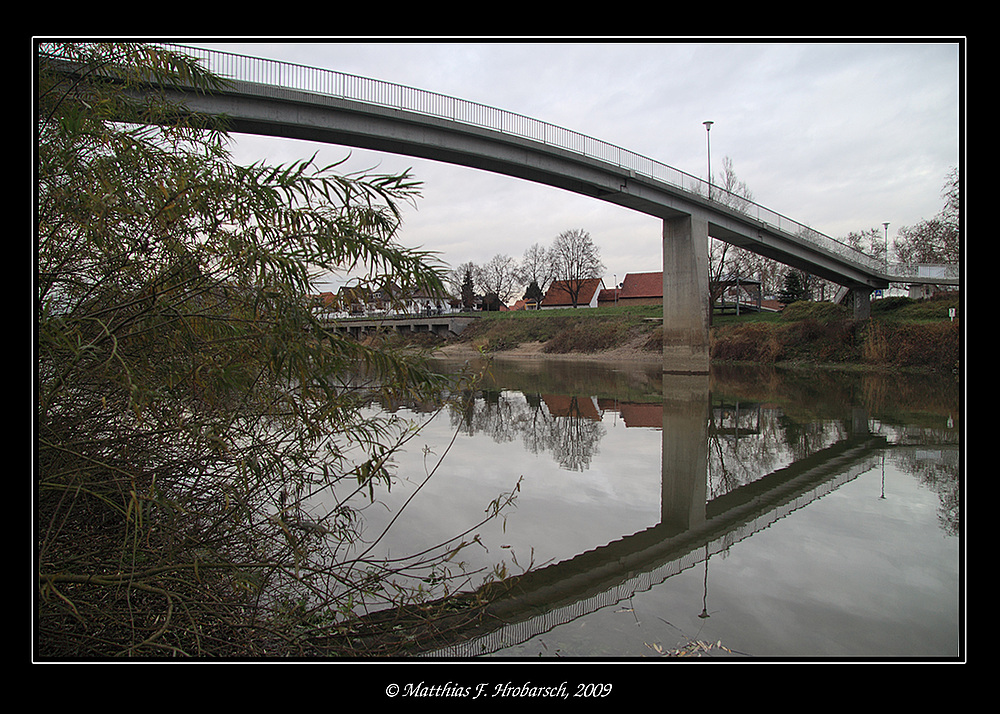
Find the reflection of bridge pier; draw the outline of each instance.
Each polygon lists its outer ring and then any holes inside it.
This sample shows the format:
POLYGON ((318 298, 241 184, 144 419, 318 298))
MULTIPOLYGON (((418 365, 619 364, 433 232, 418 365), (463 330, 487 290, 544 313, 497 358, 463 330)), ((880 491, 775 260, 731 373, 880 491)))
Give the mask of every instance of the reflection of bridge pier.
POLYGON ((710 394, 708 387, 709 375, 678 375, 664 374, 663 381, 662 475, 661 484, 661 524, 669 524, 685 529, 695 527, 704 521, 707 490, 710 394))

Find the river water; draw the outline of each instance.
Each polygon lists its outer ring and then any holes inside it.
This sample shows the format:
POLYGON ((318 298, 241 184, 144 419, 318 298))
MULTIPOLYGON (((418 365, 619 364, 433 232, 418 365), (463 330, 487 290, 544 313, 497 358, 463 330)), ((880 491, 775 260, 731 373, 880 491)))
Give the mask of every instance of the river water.
MULTIPOLYGON (((399 481, 386 496, 386 515, 414 496, 384 542, 388 555, 432 546, 477 523, 499 495, 516 490, 516 499, 450 566, 468 570, 470 588, 491 568, 508 575, 532 571, 499 626, 434 652, 430 656, 510 658, 655 658, 679 651, 704 657, 902 659, 950 660, 964 656, 960 387, 955 378, 746 368, 714 368, 710 377, 667 377, 654 365, 538 360, 492 362, 485 382, 439 413, 413 406, 391 406, 400 416, 426 425, 394 463, 399 481)), ((370 527, 379 532, 381 510, 372 511, 370 527)))

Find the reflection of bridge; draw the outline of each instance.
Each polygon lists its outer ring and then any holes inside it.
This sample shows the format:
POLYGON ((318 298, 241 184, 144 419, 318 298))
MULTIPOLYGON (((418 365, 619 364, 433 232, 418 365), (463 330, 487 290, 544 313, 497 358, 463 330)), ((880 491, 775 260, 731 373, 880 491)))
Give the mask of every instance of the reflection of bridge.
MULTIPOLYGON (((630 597, 633 593, 647 590, 805 506, 876 466, 878 450, 886 448, 886 438, 870 434, 865 416, 856 413, 849 436, 792 464, 714 498, 708 499, 708 453, 711 434, 718 429, 710 415, 711 401, 705 377, 664 377, 664 399, 655 407, 661 407, 662 447, 660 515, 658 524, 562 561, 504 581, 503 594, 482 605, 410 630, 402 625, 399 635, 424 648, 417 651, 432 656, 482 655, 524 641, 551 628, 630 597)), ((487 585, 479 594, 497 592, 497 585, 487 585)), ((383 613, 375 613, 374 622, 388 616, 383 613)), ((465 600, 476 603, 477 593, 465 600)))
POLYGON ((462 631, 463 642, 435 650, 432 656, 475 656, 520 643, 554 627, 631 597, 634 593, 647 590, 765 528, 873 468, 876 462, 874 452, 885 446, 885 438, 863 435, 843 440, 810 457, 704 504, 704 515, 695 522, 683 524, 671 519, 565 561, 529 572, 515 580, 510 595, 489 605, 473 631, 462 631))
POLYGON ((194 111, 228 115, 232 131, 318 141, 420 157, 501 173, 573 191, 661 218, 663 222, 664 371, 703 374, 708 372, 708 295, 707 244, 709 235, 840 284, 851 291, 857 316, 867 317, 871 293, 893 281, 881 263, 806 226, 671 167, 626 150, 537 120, 467 101, 376 80, 268 60, 190 48, 178 48, 203 59, 210 70, 229 80, 229 87, 209 94, 183 93, 176 98, 194 111))

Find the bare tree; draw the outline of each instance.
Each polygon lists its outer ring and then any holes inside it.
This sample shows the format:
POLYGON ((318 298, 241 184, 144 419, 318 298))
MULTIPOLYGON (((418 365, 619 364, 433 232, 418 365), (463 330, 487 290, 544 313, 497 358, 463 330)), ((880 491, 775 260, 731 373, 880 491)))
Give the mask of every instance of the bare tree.
MULTIPOLYGON (((766 259, 751 252, 714 238, 710 238, 709 251, 709 266, 710 304, 714 304, 724 290, 728 279, 735 277, 748 277, 766 272, 766 259)), ((732 159, 728 156, 723 159, 723 175, 716 185, 722 189, 716 196, 716 202, 742 212, 746 211, 753 198, 752 193, 746 183, 738 179, 734 169, 732 159)))
POLYGON ((880 262, 887 261, 887 248, 883 230, 877 227, 874 227, 863 231, 856 231, 850 232, 844 240, 845 243, 854 249, 874 258, 880 262))
POLYGON ((732 159, 728 156, 723 159, 723 172, 722 181, 716 184, 723 192, 715 197, 715 202, 746 213, 753 200, 753 195, 746 183, 738 179, 734 169, 732 159))
POLYGON ((959 263, 961 258, 961 235, 959 226, 960 212, 960 180, 957 170, 952 170, 947 178, 943 193, 945 205, 938 215, 928 220, 924 220, 917 224, 900 229, 893 243, 893 250, 897 259, 904 263, 912 264, 921 263, 959 263))
POLYGON ((588 280, 602 277, 605 267, 600 258, 599 250, 588 232, 580 229, 573 229, 562 233, 554 240, 550 253, 554 270, 553 279, 561 282, 575 308, 578 304, 581 290, 588 280))
POLYGON ((553 278, 553 264, 550 252, 536 242, 526 250, 523 256, 520 268, 520 281, 527 286, 534 282, 543 293, 553 278))
POLYGON ((484 294, 494 294, 499 298, 500 302, 506 305, 512 298, 519 283, 518 266, 515 260, 506 254, 497 254, 488 263, 479 270, 477 282, 484 294))

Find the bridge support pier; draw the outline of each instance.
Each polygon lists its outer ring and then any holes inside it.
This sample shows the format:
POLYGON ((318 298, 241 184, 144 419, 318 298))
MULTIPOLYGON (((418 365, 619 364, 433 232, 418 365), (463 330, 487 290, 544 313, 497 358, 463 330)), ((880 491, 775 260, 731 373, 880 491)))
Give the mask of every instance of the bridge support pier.
POLYGON ((854 319, 859 320, 869 319, 871 315, 871 288, 851 288, 850 292, 854 319))
POLYGON ((663 372, 681 374, 708 374, 710 361, 709 346, 708 221, 688 215, 663 220, 663 372))

